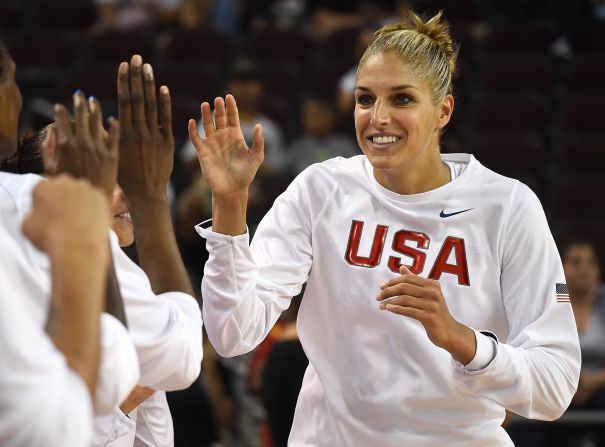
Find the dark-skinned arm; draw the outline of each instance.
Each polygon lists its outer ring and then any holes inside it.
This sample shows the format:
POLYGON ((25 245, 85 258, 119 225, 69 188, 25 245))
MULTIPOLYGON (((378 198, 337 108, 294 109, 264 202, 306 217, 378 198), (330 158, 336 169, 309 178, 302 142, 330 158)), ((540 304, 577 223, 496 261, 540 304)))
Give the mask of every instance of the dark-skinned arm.
POLYGON ((158 105, 155 82, 151 65, 144 64, 140 55, 134 55, 129 63, 124 62, 119 66, 118 81, 119 120, 123 126, 120 130, 120 155, 118 180, 125 193, 133 221, 137 251, 141 267, 149 278, 154 293, 178 291, 193 295, 193 289, 178 248, 170 214, 169 203, 166 192, 173 166, 174 148, 174 139, 172 133, 171 106, 170 92, 166 86, 160 87, 158 105))

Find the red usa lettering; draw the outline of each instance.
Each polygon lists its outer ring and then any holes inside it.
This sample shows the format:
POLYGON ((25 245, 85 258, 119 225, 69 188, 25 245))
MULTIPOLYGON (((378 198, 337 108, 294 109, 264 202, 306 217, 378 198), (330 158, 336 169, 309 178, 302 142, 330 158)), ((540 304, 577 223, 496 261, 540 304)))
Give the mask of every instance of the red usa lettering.
MULTIPOLYGON (((470 286, 470 283, 464 239, 451 236, 447 236, 428 275, 429 279, 439 280, 442 274, 446 273, 455 275, 460 285, 470 286), (453 250, 455 263, 450 265, 447 261, 453 250)), ((353 220, 351 227, 344 259, 350 264, 358 267, 373 268, 380 264, 388 230, 388 226, 382 225, 377 225, 374 234, 370 251, 368 256, 359 256, 359 247, 364 225, 362 221, 353 220)), ((399 230, 394 234, 391 247, 396 252, 411 258, 413 262, 408 268, 415 274, 420 274, 425 270, 426 252, 430 244, 430 237, 424 233, 405 230, 399 230), (407 240, 414 243, 416 248, 406 245, 407 240)), ((389 256, 387 263, 389 269, 397 274, 401 265, 401 257, 389 256)))

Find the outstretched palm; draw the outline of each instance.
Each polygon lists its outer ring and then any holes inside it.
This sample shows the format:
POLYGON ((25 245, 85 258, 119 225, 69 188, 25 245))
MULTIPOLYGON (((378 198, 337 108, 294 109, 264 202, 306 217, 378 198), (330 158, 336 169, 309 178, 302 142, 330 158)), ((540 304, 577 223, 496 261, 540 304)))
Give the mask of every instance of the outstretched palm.
POLYGON ((196 150, 198 159, 204 176, 214 196, 221 196, 245 190, 251 183, 264 157, 264 140, 262 136, 262 129, 260 125, 255 126, 252 148, 248 147, 245 141, 241 130, 236 102, 232 95, 227 95, 225 99, 215 98, 215 123, 213 123, 209 104, 204 102, 201 106, 202 123, 206 137, 200 137, 194 120, 190 120, 188 124, 189 135, 196 150))

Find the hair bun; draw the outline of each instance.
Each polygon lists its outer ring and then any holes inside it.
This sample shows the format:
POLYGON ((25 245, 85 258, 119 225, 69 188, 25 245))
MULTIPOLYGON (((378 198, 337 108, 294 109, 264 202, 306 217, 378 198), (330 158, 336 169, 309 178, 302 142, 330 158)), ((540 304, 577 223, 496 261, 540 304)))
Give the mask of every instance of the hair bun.
POLYGON ((458 53, 458 49, 451 37, 450 32, 450 26, 443 16, 442 10, 428 20, 426 20, 412 10, 408 10, 402 23, 391 24, 383 27, 374 34, 377 36, 398 31, 414 31, 431 39, 438 48, 442 50, 448 61, 451 74, 456 73, 456 62, 458 53))

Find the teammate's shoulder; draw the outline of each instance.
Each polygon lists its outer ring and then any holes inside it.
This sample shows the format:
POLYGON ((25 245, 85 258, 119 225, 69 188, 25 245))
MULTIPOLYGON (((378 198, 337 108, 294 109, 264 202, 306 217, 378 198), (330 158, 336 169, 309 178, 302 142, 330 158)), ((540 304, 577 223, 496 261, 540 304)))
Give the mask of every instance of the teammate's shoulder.
POLYGON ((0 189, 12 196, 28 193, 39 181, 44 178, 37 174, 19 174, 0 172, 0 189))

